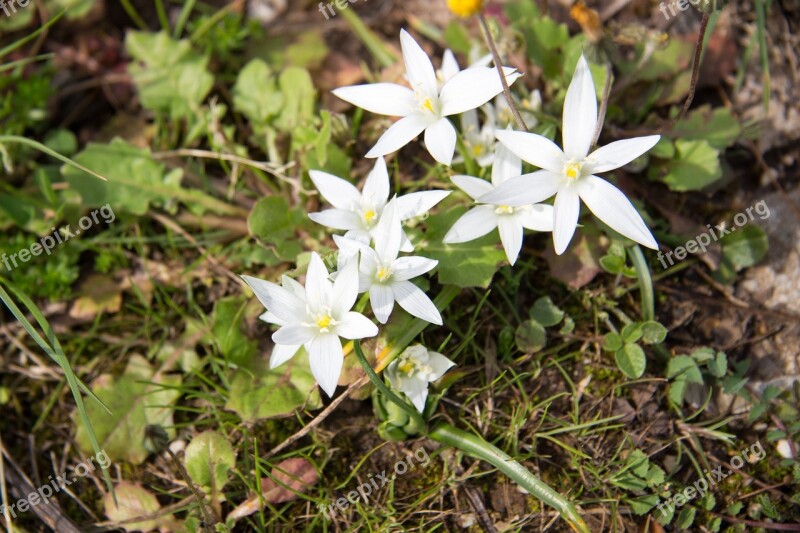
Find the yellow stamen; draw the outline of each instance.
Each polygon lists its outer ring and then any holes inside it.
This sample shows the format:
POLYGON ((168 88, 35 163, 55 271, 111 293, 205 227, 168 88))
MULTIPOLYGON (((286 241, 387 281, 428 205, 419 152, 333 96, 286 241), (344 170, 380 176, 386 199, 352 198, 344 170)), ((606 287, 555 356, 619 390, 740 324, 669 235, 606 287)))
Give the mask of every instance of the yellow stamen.
POLYGON ((403 374, 410 375, 413 371, 415 367, 413 360, 407 359, 398 364, 398 368, 403 374))
POLYGON ((484 0, 447 0, 447 5, 451 12, 461 17, 468 17, 479 13, 483 8, 484 0))
POLYGON ((369 210, 364 213, 364 218, 367 223, 371 223, 375 218, 377 215, 375 211, 373 210, 369 210))
POLYGON ((514 212, 514 208, 510 206, 504 205, 500 205, 495 208, 495 213, 498 214, 513 214, 514 212))
POLYGON ((433 108, 432 102, 431 98, 425 98, 424 102, 422 107, 433 113, 435 112, 433 108))
POLYGON ((379 281, 386 281, 391 275, 391 270, 385 267, 380 267, 377 272, 377 277, 379 281))
POLYGON ((581 164, 579 163, 573 162, 566 165, 564 172, 567 177, 571 179, 575 179, 579 177, 581 172, 581 164))
POLYGON ((328 329, 331 323, 332 319, 329 315, 324 315, 319 317, 318 317, 316 321, 317 326, 322 330, 328 329))
POLYGON ((475 145, 473 148, 473 152, 474 156, 481 156, 484 152, 484 147, 481 145, 475 145))

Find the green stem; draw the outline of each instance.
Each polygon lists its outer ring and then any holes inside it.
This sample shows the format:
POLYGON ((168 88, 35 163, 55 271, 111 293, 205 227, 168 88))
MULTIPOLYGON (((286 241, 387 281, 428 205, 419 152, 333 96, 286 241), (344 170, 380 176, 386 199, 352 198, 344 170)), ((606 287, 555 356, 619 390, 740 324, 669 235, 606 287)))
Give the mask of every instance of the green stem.
POLYGON ((64 163, 90 174, 106 182, 106 178, 78 163, 58 153, 46 146, 36 141, 23 137, 12 135, 0 135, 0 144, 5 143, 16 143, 29 146, 61 161, 64 163))
POLYGON ((354 340, 353 343, 355 353, 362 367, 372 382, 382 394, 406 412, 417 423, 419 428, 425 428, 426 424, 425 420, 417 410, 399 397, 387 387, 381 378, 377 375, 372 367, 365 357, 361 348, 359 340, 354 340))
POLYGON ((638 244, 628 249, 629 253, 637 274, 641 295, 642 316, 643 320, 648 321, 654 320, 655 314, 654 291, 650 271, 647 262, 639 245, 638 244))
POLYGON ((589 533, 589 528, 578 513, 574 505, 545 483, 539 479, 522 465, 501 450, 477 436, 444 423, 440 423, 428 433, 428 437, 441 443, 459 449, 472 456, 490 463, 501 471, 535 497, 557 510, 573 529, 582 533, 589 533))

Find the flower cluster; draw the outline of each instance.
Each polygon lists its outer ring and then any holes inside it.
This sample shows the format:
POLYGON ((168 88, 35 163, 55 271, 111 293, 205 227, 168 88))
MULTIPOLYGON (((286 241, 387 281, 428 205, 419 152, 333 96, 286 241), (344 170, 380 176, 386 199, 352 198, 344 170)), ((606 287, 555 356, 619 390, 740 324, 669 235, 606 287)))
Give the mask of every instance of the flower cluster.
MULTIPOLYGON (((338 250, 337 271, 330 274, 317 253, 312 253, 304 286, 285 276, 279 284, 244 276, 267 311, 260 318, 280 327, 272 336, 275 346, 269 363, 273 368, 292 358, 302 346, 308 352, 311 369, 322 390, 333 396, 340 375, 344 356, 341 339, 356 340, 378 335, 378 327, 360 311, 367 303, 355 304, 359 293, 367 293, 372 313, 379 324, 386 324, 396 305, 421 320, 440 325, 443 320, 432 300, 411 280, 435 270, 438 261, 411 254, 415 247, 403 229, 403 222, 425 214, 450 193, 437 189, 392 197, 384 155, 396 151, 424 132, 425 147, 435 160, 449 167, 453 163, 458 134, 449 117, 461 115, 463 145, 481 167, 491 167, 491 181, 468 175, 452 175, 451 182, 476 204, 455 222, 443 239, 446 245, 475 240, 497 229, 509 263, 514 265, 521 250, 525 229, 553 233, 556 254, 564 253, 577 227, 582 199, 590 211, 618 233, 652 249, 658 245, 636 209, 619 189, 596 175, 625 165, 654 147, 659 135, 619 141, 592 151, 598 124, 597 99, 589 65, 582 55, 567 91, 563 112, 562 148, 542 135, 510 130, 510 124, 497 118, 508 105, 499 96, 503 89, 499 73, 486 58, 461 71, 451 51, 446 52, 438 73, 418 43, 403 29, 400 36, 408 86, 388 82, 344 87, 332 91, 340 98, 373 113, 400 117, 365 155, 377 160, 360 191, 349 181, 319 170, 310 170, 310 179, 332 208, 308 215, 317 223, 346 233, 333 236, 338 250), (522 160, 540 169, 523 175, 522 160), (483 128, 478 123, 478 108, 487 116, 483 128), (553 205, 541 203, 555 196, 553 205)), ((386 370, 390 383, 407 396, 420 413, 424 410, 429 382, 437 380, 454 364, 444 356, 416 345, 403 352, 386 370)), ((514 68, 501 68, 509 86, 522 76, 514 68)), ((466 12, 479 8, 481 2, 452 3, 466 12)))

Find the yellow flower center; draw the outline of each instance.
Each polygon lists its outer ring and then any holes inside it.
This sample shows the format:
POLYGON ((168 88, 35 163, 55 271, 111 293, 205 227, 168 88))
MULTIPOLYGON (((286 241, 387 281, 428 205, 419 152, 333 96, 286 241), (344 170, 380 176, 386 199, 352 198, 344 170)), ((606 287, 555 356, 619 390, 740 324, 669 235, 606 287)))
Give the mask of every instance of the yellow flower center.
POLYGON ((426 97, 422 105, 422 108, 427 110, 431 112, 431 113, 435 113, 433 106, 432 100, 428 97, 427 99, 426 97))
POLYGON ((514 212, 514 208, 510 206, 504 205, 500 205, 495 208, 495 213, 498 214, 513 214, 514 212))
POLYGON ((468 17, 479 13, 483 8, 483 0, 447 0, 448 9, 456 15, 462 17, 468 17))
POLYGON ((385 281, 390 277, 392 273, 390 269, 385 267, 380 267, 377 272, 377 277, 379 281, 385 281))
POLYGON ((474 156, 481 156, 484 152, 484 148, 483 146, 479 144, 480 145, 475 145, 473 148, 473 152, 474 156))
POLYGON ((321 331, 327 331, 332 322, 332 318, 328 315, 324 315, 317 317, 316 322, 318 327, 319 327, 321 331))
POLYGON ((366 211, 363 215, 364 218, 367 223, 371 223, 376 217, 377 215, 375 211, 370 209, 370 210, 366 211))
POLYGON ((398 364, 398 369, 403 373, 407 375, 411 375, 415 369, 415 365, 413 360, 409 358, 402 362, 398 364))
POLYGON ((581 173, 581 164, 576 162, 570 162, 565 166, 564 173, 568 178, 573 179, 580 177, 581 173))

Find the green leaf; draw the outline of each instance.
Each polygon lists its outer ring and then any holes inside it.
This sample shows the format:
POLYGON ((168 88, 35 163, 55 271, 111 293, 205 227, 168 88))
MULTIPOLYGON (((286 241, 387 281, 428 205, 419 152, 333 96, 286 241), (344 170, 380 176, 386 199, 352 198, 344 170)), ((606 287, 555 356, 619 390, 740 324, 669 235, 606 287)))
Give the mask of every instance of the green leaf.
POLYGON ((153 160, 148 150, 135 147, 120 139, 115 139, 109 144, 89 143, 86 149, 76 155, 75 161, 107 177, 108 181, 101 181, 71 166, 62 166, 62 174, 72 188, 81 195, 84 205, 88 207, 99 207, 109 204, 113 210, 125 211, 135 215, 142 215, 148 212, 150 203, 164 203, 171 199, 170 194, 179 190, 182 173, 180 169, 166 173, 164 165, 153 160))
POLYGON ((431 216, 427 220, 429 230, 426 236, 428 242, 424 247, 427 257, 438 260, 438 276, 440 283, 455 285, 459 287, 476 287, 487 288, 499 266, 505 259, 505 253, 498 246, 499 238, 495 232, 476 240, 461 244, 444 244, 442 240, 444 236, 456 221, 465 211, 461 208, 456 208, 431 216))
POLYGON ((564 312, 553 303, 549 296, 546 296, 538 298, 530 310, 530 318, 536 321, 545 327, 549 327, 554 326, 561 322, 564 316, 564 312))
POLYGON ((515 339, 517 347, 520 351, 527 353, 534 353, 539 351, 546 345, 546 333, 544 327, 535 320, 529 319, 518 326, 515 333, 515 339))
POLYGON ((636 344, 628 343, 615 353, 615 358, 618 366, 623 373, 629 378, 634 379, 641 377, 645 371, 646 365, 646 357, 642 348, 636 344))
POLYGON ((165 32, 154 33, 134 31, 129 31, 125 42, 128 53, 137 61, 129 64, 129 71, 138 89, 141 102, 143 106, 154 111, 166 113, 175 118, 193 116, 213 86, 213 77, 206 69, 208 58, 192 50, 190 42, 186 40, 175 41, 165 32))
POLYGON ((293 261, 304 249, 296 237, 296 230, 306 223, 306 216, 301 208, 291 209, 285 197, 275 195, 261 198, 254 206, 248 218, 248 226, 250 234, 266 244, 271 246, 278 257, 286 261, 293 261))
POLYGON ((615 351, 620 350, 623 346, 623 342, 622 338, 618 333, 614 332, 609 332, 604 338, 603 350, 608 351, 615 351))
POLYGON ((245 65, 239 73, 237 80, 233 88, 233 99, 234 109, 244 115, 255 129, 260 132, 264 130, 272 118, 278 115, 284 103, 284 99, 278 88, 276 79, 267 63, 260 59, 253 59, 245 65))
POLYGON ((666 175, 660 179, 669 186, 671 190, 681 192, 695 190, 700 190, 715 182, 723 176, 719 161, 719 152, 705 140, 691 140, 677 139, 675 143, 676 157, 668 162, 666 175))
POLYGON ((704 363, 714 358, 715 353, 713 349, 708 347, 700 347, 692 352, 690 356, 698 363, 704 363))
MULTIPOLYGON (((123 375, 117 379, 108 374, 101 375, 92 385, 92 390, 105 404, 113 414, 109 413, 94 402, 86 403, 86 411, 93 423, 95 432, 101 447, 112 461, 125 460, 136 465, 142 463, 150 452, 144 448, 145 428, 149 425, 159 425, 166 429, 170 438, 174 438, 173 405, 181 394, 178 388, 181 383, 180 376, 174 375, 155 374, 149 363, 141 355, 134 355, 130 359, 123 375)), ((92 447, 84 426, 80 425, 77 430, 76 441, 82 452, 87 453, 91 451, 92 447)))
POLYGON ((232 380, 228 400, 224 408, 234 411, 247 423, 262 419, 285 417, 290 415, 298 408, 316 409, 322 406, 315 379, 312 375, 305 350, 301 348, 299 352, 288 362, 272 370, 267 370, 265 361, 261 363, 252 371, 238 370, 232 380))
POLYGON ((125 522, 120 527, 129 532, 138 531, 150 532, 157 529, 162 521, 158 519, 135 521, 130 520, 155 514, 160 510, 161 506, 155 496, 141 485, 127 482, 121 482, 115 486, 115 493, 106 493, 103 498, 103 502, 106 516, 114 522, 125 522))
POLYGON ((241 296, 229 296, 216 301, 214 307, 212 332, 220 353, 232 364, 238 366, 247 366, 258 350, 256 341, 249 338, 244 332, 244 326, 245 310, 249 300, 241 296))
POLYGON ((696 513, 696 508, 689 506, 682 508, 675 522, 675 526, 680 529, 689 529, 694 522, 696 513))
POLYGON ((633 322, 625 325, 620 333, 622 338, 625 343, 634 343, 641 339, 643 334, 643 329, 640 323, 633 322))
POLYGON ((280 90, 283 95, 284 103, 280 114, 275 123, 276 128, 282 131, 289 132, 306 122, 310 121, 314 115, 314 106, 316 98, 316 90, 310 75, 307 70, 297 67, 289 67, 280 74, 279 81, 280 90))
POLYGON ((626 500, 629 504, 633 513, 637 515, 643 515, 655 507, 659 500, 658 495, 654 494, 642 496, 636 498, 626 500))
POLYGON ((726 107, 718 107, 712 110, 709 105, 703 105, 691 112, 684 118, 676 123, 671 135, 678 139, 699 141, 706 140, 712 148, 721 150, 731 146, 741 134, 742 128, 738 121, 726 107))
POLYGON ((659 344, 664 341, 668 332, 666 328, 657 321, 648 321, 641 324, 642 330, 642 342, 648 345, 659 344))
POLYGON ((764 231, 757 225, 748 225, 738 228, 735 226, 731 227, 731 232, 720 240, 722 247, 723 261, 727 263, 736 271, 753 266, 763 259, 768 249, 768 238, 764 231))
POLYGON ((679 355, 670 359, 667 368, 667 378, 672 379, 682 376, 690 382, 701 384, 703 383, 702 375, 698 367, 696 362, 693 358, 686 355, 679 355))
POLYGON ((206 431, 194 437, 185 450, 184 462, 187 471, 193 482, 205 489, 213 488, 214 492, 220 492, 228 480, 228 471, 234 467, 236 455, 230 443, 224 436, 214 431, 206 431))

